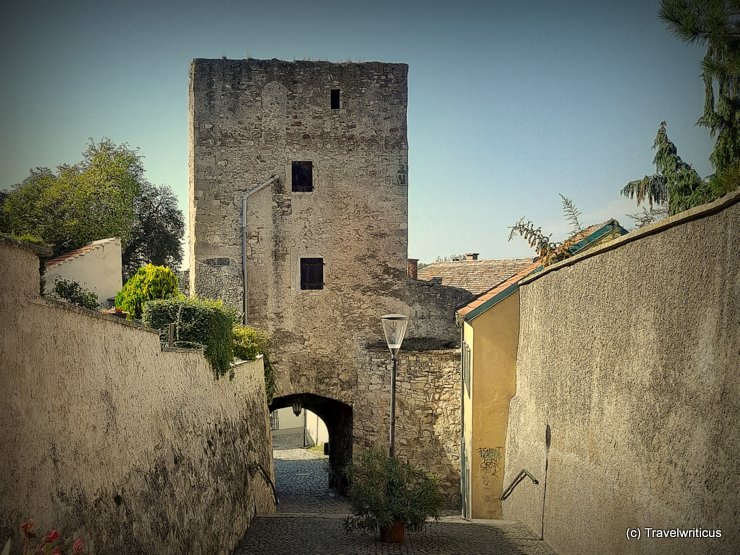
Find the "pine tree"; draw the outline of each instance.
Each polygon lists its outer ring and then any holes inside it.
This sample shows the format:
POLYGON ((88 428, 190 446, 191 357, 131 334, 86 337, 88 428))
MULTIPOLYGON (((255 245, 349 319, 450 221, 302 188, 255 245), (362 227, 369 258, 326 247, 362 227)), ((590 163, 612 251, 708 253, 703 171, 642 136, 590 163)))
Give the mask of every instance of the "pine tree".
POLYGON ((666 129, 666 122, 661 122, 653 147, 656 152, 654 161, 657 171, 655 175, 646 176, 638 180, 631 181, 622 189, 621 193, 630 198, 636 198, 638 206, 646 200, 651 208, 655 205, 668 205, 669 214, 673 215, 694 205, 693 200, 704 182, 695 170, 678 155, 676 147, 668 137, 666 129))
POLYGON ((702 65, 705 94, 704 113, 697 123, 709 129, 716 142, 710 159, 717 173, 721 173, 731 166, 740 163, 740 0, 662 0, 659 15, 677 37, 691 44, 695 43, 708 46, 702 65), (715 102, 715 90, 718 95, 715 102))

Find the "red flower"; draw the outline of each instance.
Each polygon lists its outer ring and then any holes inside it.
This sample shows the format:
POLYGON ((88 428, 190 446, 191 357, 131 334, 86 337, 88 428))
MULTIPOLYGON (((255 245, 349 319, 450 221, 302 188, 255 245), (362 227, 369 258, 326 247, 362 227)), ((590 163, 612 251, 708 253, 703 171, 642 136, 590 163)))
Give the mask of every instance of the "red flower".
POLYGON ((29 520, 24 521, 20 527, 25 537, 28 538, 32 536, 32 532, 33 528, 34 525, 32 519, 27 519, 29 520))
POLYGON ((45 540, 46 544, 54 541, 58 539, 59 537, 59 533, 56 529, 52 529, 48 534, 45 540))
POLYGON ((82 538, 77 538, 74 543, 72 549, 72 555, 76 555, 81 554, 84 546, 84 542, 83 542, 82 538))
POLYGON ((62 555, 61 547, 57 546, 51 551, 51 555, 62 555))

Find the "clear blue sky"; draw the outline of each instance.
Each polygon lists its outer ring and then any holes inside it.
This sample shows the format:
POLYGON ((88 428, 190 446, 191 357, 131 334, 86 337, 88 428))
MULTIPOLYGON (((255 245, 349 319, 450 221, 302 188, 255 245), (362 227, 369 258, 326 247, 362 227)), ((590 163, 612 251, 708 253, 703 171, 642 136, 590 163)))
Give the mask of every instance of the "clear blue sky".
POLYGON ((713 143, 706 129, 694 125, 703 107, 703 87, 700 77, 701 47, 689 46, 673 37, 657 17, 657 3, 648 0, 606 1, 379 1, 355 3, 345 1, 227 2, 51 2, 44 0, 5 7, 0 27, 0 188, 20 182, 32 167, 78 162, 88 138, 106 138, 140 148, 149 182, 170 185, 187 211, 187 123, 188 71, 191 58, 263 58, 405 62, 409 64, 409 255, 428 262, 439 256, 475 251, 488 258, 532 255, 522 238, 507 242, 508 226, 524 215, 561 240, 566 233, 558 192, 574 199, 588 225, 614 216, 628 228, 626 213, 638 210, 618 193, 625 182, 653 172, 651 147, 660 121, 667 120, 669 134, 683 158, 704 175, 712 173, 708 158, 713 143))

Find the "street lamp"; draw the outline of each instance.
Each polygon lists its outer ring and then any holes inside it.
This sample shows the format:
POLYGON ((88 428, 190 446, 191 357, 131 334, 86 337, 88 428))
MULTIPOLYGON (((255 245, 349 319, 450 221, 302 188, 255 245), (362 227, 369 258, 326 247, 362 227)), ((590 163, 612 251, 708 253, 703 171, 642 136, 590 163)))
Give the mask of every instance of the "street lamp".
POLYGON ((396 386, 397 356, 401 346, 404 337, 408 322, 408 317, 400 314, 388 314, 381 317, 383 329, 387 345, 391 353, 392 359, 391 391, 390 412, 390 446, 389 451, 390 457, 395 457, 395 406, 396 386))

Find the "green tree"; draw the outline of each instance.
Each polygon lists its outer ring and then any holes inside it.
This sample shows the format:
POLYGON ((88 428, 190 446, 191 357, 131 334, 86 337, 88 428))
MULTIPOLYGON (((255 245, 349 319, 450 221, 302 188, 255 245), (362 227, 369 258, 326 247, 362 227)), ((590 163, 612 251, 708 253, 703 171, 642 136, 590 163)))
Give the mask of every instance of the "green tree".
POLYGON ((694 205, 699 190, 705 183, 693 168, 681 159, 675 146, 668 137, 666 129, 666 122, 661 122, 653 147, 656 152, 654 161, 657 171, 655 175, 646 176, 641 179, 629 182, 621 191, 622 195, 632 198, 636 198, 638 206, 646 200, 651 208, 655 205, 668 205, 668 214, 673 215, 694 205))
POLYGON ((661 0, 659 16, 676 36, 687 43, 705 45, 707 50, 701 66, 705 89, 704 113, 697 123, 708 128, 716 141, 710 159, 717 173, 721 173, 740 162, 740 2, 736 0, 661 0))
POLYGON ((177 200, 169 187, 153 185, 144 180, 141 156, 126 145, 116 145, 107 138, 97 143, 89 142, 81 160, 78 164, 58 166, 56 173, 46 168, 37 168, 21 183, 0 197, 0 230, 17 236, 30 235, 38 237, 53 245, 54 255, 59 255, 98 239, 116 236, 122 239, 124 278, 132 276, 138 268, 148 263, 177 267, 182 259, 181 239, 184 231, 184 216, 177 206, 177 200))
POLYGON ((126 278, 130 277, 141 267, 148 263, 175 268, 179 267, 183 256, 181 241, 184 231, 184 220, 182 211, 178 207, 177 199, 170 188, 166 185, 158 187, 147 182, 143 182, 134 203, 135 218, 130 240, 123 249, 123 271, 126 278))
POLYGON ((140 156, 125 145, 118 146, 109 140, 105 139, 98 143, 90 142, 83 156, 83 160, 75 165, 61 165, 56 174, 47 168, 39 168, 32 170, 29 176, 12 190, 3 204, 3 230, 16 235, 28 234, 38 236, 53 246, 55 256, 79 247, 94 240, 115 236, 119 236, 124 244, 129 240, 134 220, 134 200, 139 193, 143 172, 140 156))

